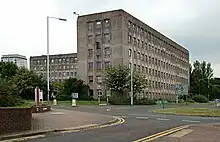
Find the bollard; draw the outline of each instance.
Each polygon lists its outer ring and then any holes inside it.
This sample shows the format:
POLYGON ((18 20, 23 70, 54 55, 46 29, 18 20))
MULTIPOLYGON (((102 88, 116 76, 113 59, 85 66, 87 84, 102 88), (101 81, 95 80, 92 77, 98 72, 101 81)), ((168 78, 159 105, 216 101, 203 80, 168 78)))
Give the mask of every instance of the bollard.
POLYGON ((76 107, 76 100, 74 99, 72 99, 72 107, 76 107))
POLYGON ((57 104, 57 100, 55 98, 53 101, 53 105, 56 106, 57 104))

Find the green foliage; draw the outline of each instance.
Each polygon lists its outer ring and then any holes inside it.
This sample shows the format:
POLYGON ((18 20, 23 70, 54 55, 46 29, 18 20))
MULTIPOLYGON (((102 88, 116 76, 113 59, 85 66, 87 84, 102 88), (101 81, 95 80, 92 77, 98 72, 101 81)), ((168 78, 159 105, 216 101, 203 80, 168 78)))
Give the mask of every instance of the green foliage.
POLYGON ((196 95, 191 98, 196 102, 201 103, 207 103, 208 101, 207 97, 206 97, 202 95, 196 95))
MULTIPOLYGON (((108 89, 112 90, 110 91, 118 92, 117 96, 118 95, 121 95, 125 97, 128 97, 128 93, 126 96, 125 94, 126 92, 130 92, 131 78, 130 69, 126 66, 122 65, 118 65, 116 66, 112 66, 109 68, 105 70, 104 75, 104 82, 108 89)), ((133 76, 133 88, 134 96, 135 98, 135 94, 138 93, 142 90, 146 88, 147 88, 147 81, 145 77, 145 76, 138 72, 134 71, 133 76)))
POLYGON ((136 99, 134 102, 135 105, 156 105, 156 101, 151 99, 146 98, 142 98, 140 99, 136 99))
POLYGON ((17 91, 18 93, 17 87, 13 82, 13 81, 0 78, 0 107, 9 107, 21 104, 22 103, 23 103, 20 96, 16 95, 17 91))
POLYGON ((0 78, 7 78, 5 79, 10 78, 14 76, 16 75, 14 74, 16 74, 18 69, 17 65, 11 62, 0 62, 0 78))
POLYGON ((62 93, 62 95, 59 95, 58 99, 61 100, 67 100, 71 99, 71 94, 73 93, 77 93, 79 94, 79 98, 77 99, 82 100, 89 100, 92 98, 88 96, 89 86, 86 84, 85 84, 83 80, 74 78, 70 78, 66 80, 65 80, 63 84, 63 90, 61 91, 62 93))
POLYGON ((213 79, 213 69, 211 67, 211 63, 207 63, 204 61, 200 62, 196 60, 193 64, 193 69, 191 65, 190 68, 190 93, 191 97, 197 95, 197 94, 207 96, 205 97, 209 97, 211 90, 214 86, 213 86, 214 84, 212 83, 213 79))
POLYGON ((14 83, 16 84, 19 91, 18 95, 22 97, 24 99, 30 100, 34 100, 34 89, 38 86, 42 91, 43 89, 44 95, 46 92, 46 81, 42 76, 38 75, 34 72, 24 68, 22 68, 18 70, 17 73, 13 79, 14 83))
POLYGON ((120 97, 110 97, 109 100, 109 104, 114 105, 129 105, 130 103, 130 98, 128 97, 118 98, 120 97))
POLYGON ((55 94, 52 94, 56 97, 57 97, 62 94, 62 89, 63 91, 64 87, 63 83, 59 82, 52 82, 51 85, 50 90, 55 94))

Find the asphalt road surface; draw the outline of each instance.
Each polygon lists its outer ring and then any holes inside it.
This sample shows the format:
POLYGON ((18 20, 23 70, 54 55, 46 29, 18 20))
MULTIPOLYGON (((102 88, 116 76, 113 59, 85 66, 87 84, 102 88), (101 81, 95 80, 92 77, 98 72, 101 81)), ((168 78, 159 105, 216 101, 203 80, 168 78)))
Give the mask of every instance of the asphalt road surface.
POLYGON ((126 119, 124 123, 120 125, 110 127, 94 129, 83 131, 71 133, 60 133, 47 135, 47 136, 43 138, 28 140, 31 142, 88 142, 130 142, 153 134, 174 127, 187 124, 192 124, 211 123, 220 122, 220 118, 216 117, 204 117, 184 116, 170 115, 156 114, 151 112, 151 110, 159 106, 132 106, 134 107, 126 106, 84 106, 82 107, 78 107, 74 108, 70 107, 58 107, 61 108, 70 109, 87 112, 94 113, 99 113, 122 117, 122 118, 126 119))

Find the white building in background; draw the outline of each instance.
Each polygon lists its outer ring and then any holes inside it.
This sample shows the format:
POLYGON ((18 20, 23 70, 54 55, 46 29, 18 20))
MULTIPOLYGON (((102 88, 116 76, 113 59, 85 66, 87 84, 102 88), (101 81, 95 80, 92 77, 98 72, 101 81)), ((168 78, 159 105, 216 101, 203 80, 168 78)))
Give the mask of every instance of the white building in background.
POLYGON ((2 55, 1 60, 1 61, 6 62, 13 62, 19 67, 23 67, 27 68, 27 58, 25 56, 17 54, 10 54, 6 55, 2 55))

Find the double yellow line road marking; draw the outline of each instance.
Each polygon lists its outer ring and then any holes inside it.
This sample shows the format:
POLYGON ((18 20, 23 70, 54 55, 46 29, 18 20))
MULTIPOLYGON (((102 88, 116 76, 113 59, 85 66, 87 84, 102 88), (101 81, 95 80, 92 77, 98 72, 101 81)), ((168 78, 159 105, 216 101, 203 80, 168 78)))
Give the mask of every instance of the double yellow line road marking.
POLYGON ((185 126, 181 126, 173 128, 172 129, 166 130, 162 132, 157 133, 143 138, 139 139, 135 141, 132 142, 148 142, 164 136, 167 136, 168 135, 176 132, 186 128, 190 126, 188 125, 183 125, 185 126))

